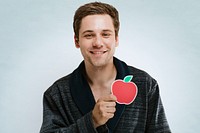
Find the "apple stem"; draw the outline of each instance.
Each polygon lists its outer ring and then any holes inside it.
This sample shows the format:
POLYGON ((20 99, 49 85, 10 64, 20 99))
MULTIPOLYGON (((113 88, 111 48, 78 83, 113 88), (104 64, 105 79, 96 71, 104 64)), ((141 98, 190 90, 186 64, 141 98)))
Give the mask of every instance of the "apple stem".
POLYGON ((123 81, 126 82, 130 82, 132 80, 133 76, 131 75, 129 75, 125 77, 123 81))

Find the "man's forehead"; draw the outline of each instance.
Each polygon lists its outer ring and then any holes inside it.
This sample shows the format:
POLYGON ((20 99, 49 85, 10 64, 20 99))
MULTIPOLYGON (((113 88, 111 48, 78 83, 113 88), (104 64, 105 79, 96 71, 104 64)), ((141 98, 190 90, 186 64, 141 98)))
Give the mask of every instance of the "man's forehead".
POLYGON ((89 15, 83 18, 80 26, 80 30, 84 31, 88 30, 89 31, 101 30, 102 31, 113 31, 114 29, 114 25, 112 19, 109 15, 89 15))

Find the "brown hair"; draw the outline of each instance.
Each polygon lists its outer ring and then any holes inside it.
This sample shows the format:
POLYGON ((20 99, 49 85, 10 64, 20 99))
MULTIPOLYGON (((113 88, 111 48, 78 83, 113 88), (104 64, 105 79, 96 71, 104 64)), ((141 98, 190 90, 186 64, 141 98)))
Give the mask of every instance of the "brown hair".
POLYGON ((82 19, 87 16, 90 15, 102 14, 106 14, 110 15, 113 21, 113 23, 115 30, 115 36, 118 36, 120 22, 119 21, 119 17, 118 12, 115 7, 114 7, 111 5, 105 3, 97 2, 91 2, 93 3, 89 3, 79 7, 76 11, 74 17, 73 27, 76 39, 80 38, 79 37, 79 32, 81 24, 82 19))

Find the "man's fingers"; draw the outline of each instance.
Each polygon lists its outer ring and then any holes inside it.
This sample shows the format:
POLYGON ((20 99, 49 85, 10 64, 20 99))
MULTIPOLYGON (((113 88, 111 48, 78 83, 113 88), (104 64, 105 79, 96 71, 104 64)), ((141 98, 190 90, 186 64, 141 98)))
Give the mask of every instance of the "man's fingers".
MULTIPOLYGON (((114 116, 114 112, 111 112, 114 110, 111 111, 110 109, 110 112, 105 111, 107 112, 102 112, 101 117, 101 118, 105 118, 109 119, 113 117, 114 116)), ((108 109, 108 111, 109 111, 109 110, 108 109)))
POLYGON ((111 94, 100 98, 98 101, 112 102, 116 102, 117 99, 116 96, 115 96, 111 94))
POLYGON ((116 102, 105 102, 104 105, 106 108, 115 107, 116 106, 116 102))
POLYGON ((116 110, 115 105, 116 107, 116 102, 117 98, 113 95, 112 94, 102 97, 99 99, 98 100, 92 112, 93 114, 93 118, 95 126, 96 127, 100 125, 102 125, 106 123, 109 119, 114 117, 114 114, 116 110))
POLYGON ((102 107, 102 112, 103 110, 107 113, 111 113, 114 114, 116 110, 115 105, 116 107, 116 103, 114 102, 106 102, 105 104, 104 102, 104 107, 102 107))
POLYGON ((111 113, 114 114, 116 110, 116 108, 107 108, 106 111, 107 113, 111 113))
POLYGON ((97 103, 97 108, 98 106, 99 110, 103 111, 110 108, 115 108, 116 104, 116 102, 107 102, 101 101, 97 103))

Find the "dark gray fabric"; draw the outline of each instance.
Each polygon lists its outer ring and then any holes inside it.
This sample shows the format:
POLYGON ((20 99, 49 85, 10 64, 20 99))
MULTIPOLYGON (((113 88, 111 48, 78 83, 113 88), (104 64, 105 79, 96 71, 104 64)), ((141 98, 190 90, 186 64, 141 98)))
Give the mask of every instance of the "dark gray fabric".
MULTIPOLYGON (((43 106, 43 121, 40 133, 104 133, 108 132, 119 133, 171 133, 165 115, 163 106, 160 98, 158 85, 155 79, 154 79, 149 75, 145 72, 130 66, 128 66, 123 62, 115 58, 114 59, 115 65, 117 69, 118 76, 128 72, 129 74, 133 75, 132 81, 137 85, 138 89, 138 94, 135 100, 132 104, 128 105, 124 105, 124 107, 120 114, 116 119, 112 119, 116 121, 112 123, 112 120, 104 125, 96 129, 93 127, 91 110, 92 104, 88 106, 90 110, 87 110, 87 107, 85 106, 86 110, 84 113, 82 107, 76 105, 81 102, 78 99, 78 97, 73 97, 71 91, 73 89, 73 85, 76 86, 80 86, 79 79, 73 80, 74 83, 77 83, 77 85, 72 84, 71 81, 72 77, 80 77, 82 74, 78 71, 84 71, 83 63, 71 74, 58 80, 44 93, 43 106), (109 126, 106 124, 110 125, 113 129, 109 129, 109 126), (111 124, 115 124, 114 126, 111 124)), ((92 93, 88 91, 88 92, 76 95, 86 95, 91 97, 92 93)), ((89 104, 95 101, 90 102, 86 100, 85 102, 89 104)), ((85 85, 80 87, 85 89, 85 85)), ((94 98, 89 98, 89 100, 94 100, 94 98)))

